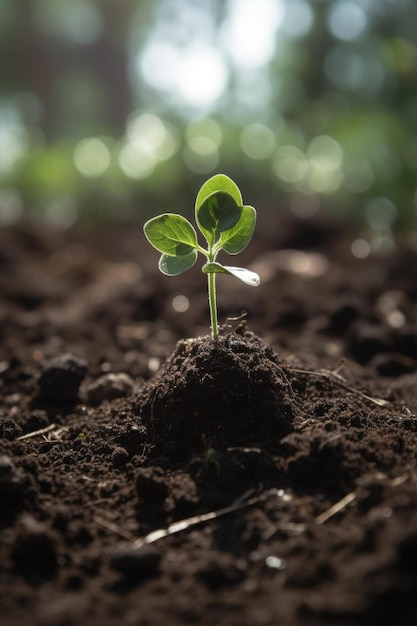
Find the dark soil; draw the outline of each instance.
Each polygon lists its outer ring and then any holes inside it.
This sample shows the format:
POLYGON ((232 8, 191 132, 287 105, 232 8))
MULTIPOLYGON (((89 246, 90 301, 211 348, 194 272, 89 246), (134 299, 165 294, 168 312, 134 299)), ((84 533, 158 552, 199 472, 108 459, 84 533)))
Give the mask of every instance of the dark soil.
POLYGON ((354 237, 324 220, 272 220, 262 225, 241 262, 261 273, 262 285, 254 290, 222 275, 218 281, 219 316, 225 325, 217 341, 208 336, 206 281, 197 267, 182 277, 168 278, 157 273, 157 256, 141 235, 139 227, 60 231, 42 226, 25 225, 0 230, 0 514, 1 622, 3 626, 156 625, 200 624, 234 626, 318 625, 414 626, 417 622, 417 250, 410 244, 368 259, 354 259, 349 250, 354 237))

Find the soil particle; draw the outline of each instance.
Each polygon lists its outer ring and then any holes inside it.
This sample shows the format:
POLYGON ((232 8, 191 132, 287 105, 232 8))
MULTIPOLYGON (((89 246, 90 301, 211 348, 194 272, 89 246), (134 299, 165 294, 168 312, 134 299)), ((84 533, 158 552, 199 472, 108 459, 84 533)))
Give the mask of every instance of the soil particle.
POLYGON ((332 304, 331 302, 329 311, 327 312, 328 322, 327 331, 335 333, 343 333, 358 319, 366 314, 363 304, 357 297, 347 296, 336 299, 332 304))
POLYGON ((366 325, 360 324, 353 329, 350 336, 349 348, 352 355, 357 361, 364 364, 369 362, 371 358, 380 353, 384 353, 391 348, 391 344, 389 334, 385 328, 377 325, 366 325))
POLYGON ((63 354, 45 363, 41 374, 38 381, 39 393, 38 398, 43 401, 55 405, 69 404, 77 401, 80 386, 87 372, 87 362, 70 354, 63 354))
POLYGON ((168 489, 163 474, 160 470, 153 468, 143 468, 137 473, 135 487, 136 485, 136 490, 139 500, 147 502, 164 501, 168 494, 168 489))
POLYGON ((398 329, 395 335, 394 339, 393 350, 397 353, 407 356, 413 359, 417 368, 417 330, 415 327, 411 327, 405 324, 402 328, 398 329))
POLYGON ((1 437, 5 439, 12 440, 16 438, 22 434, 22 428, 18 425, 14 419, 9 418, 0 419, 0 429, 1 437))
POLYGON ((114 449, 111 456, 112 463, 117 467, 121 467, 125 465, 127 462, 129 458, 129 454, 127 450, 126 449, 119 446, 114 449))
POLYGON ((29 515, 24 515, 19 521, 18 527, 19 531, 13 543, 11 551, 13 559, 16 565, 22 568, 28 568, 35 573, 40 574, 53 574, 58 566, 57 553, 54 539, 50 530, 43 523, 39 522, 29 515))
POLYGON ((383 352, 376 355, 370 360, 370 364, 381 376, 390 377, 397 377, 403 374, 410 373, 416 369, 417 364, 417 360, 399 353, 394 353, 390 352, 386 353, 383 352))
POLYGON ((175 517, 185 517, 192 514, 196 507, 199 501, 196 484, 190 477, 185 478, 180 474, 178 474, 172 478, 170 488, 171 486, 172 507, 175 511, 175 517))
POLYGON ((16 502, 23 491, 23 482, 21 473, 16 468, 12 460, 6 455, 2 455, 0 458, 0 500, 5 508, 16 502))
POLYGON ((247 575, 245 564, 243 561, 233 560, 228 554, 220 554, 216 557, 212 557, 209 562, 197 571, 197 576, 209 589, 214 590, 224 586, 228 586, 235 585, 243 581, 247 575))

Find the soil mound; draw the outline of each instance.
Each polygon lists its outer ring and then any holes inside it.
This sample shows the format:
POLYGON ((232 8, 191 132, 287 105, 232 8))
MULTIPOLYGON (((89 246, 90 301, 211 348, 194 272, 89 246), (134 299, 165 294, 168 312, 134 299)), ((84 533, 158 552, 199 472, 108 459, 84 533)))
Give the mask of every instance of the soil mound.
POLYGON ((288 433, 297 410, 297 404, 290 384, 276 354, 257 337, 251 333, 240 334, 230 333, 215 339, 209 336, 179 341, 154 380, 150 382, 138 402, 137 409, 143 421, 147 424, 152 442, 158 451, 162 451, 166 445, 176 445, 180 455, 199 450, 204 445, 219 447, 241 444, 245 445, 258 443, 265 439, 278 438, 288 433))

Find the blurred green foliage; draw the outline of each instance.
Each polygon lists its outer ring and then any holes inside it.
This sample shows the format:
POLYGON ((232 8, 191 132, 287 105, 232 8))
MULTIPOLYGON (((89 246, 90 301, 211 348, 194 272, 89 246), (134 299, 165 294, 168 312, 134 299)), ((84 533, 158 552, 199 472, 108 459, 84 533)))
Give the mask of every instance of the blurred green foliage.
POLYGON ((379 241, 388 241, 395 230, 415 225, 417 214, 417 3, 413 0, 214 0, 202 2, 187 0, 65 0, 18 0, 0 3, 0 223, 7 224, 25 215, 45 216, 65 226, 79 219, 130 220, 140 211, 144 219, 165 209, 184 211, 202 180, 221 170, 236 179, 246 194, 276 211, 284 206, 301 216, 310 216, 321 207, 338 217, 353 221, 379 241))

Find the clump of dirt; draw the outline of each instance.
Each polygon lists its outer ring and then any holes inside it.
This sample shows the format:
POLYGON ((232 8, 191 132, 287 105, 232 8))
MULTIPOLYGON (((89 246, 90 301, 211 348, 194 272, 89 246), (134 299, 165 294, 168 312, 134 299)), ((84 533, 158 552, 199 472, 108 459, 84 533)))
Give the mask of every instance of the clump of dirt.
POLYGON ((288 379, 278 357, 273 350, 252 333, 247 332, 242 334, 232 333, 214 338, 208 336, 179 341, 154 380, 150 382, 138 401, 136 409, 148 427, 152 443, 158 451, 163 451, 164 447, 175 445, 179 456, 201 449, 203 444, 221 448, 228 445, 258 444, 264 439, 281 437, 291 431, 293 419, 297 412, 297 402, 288 379))

